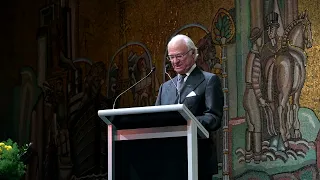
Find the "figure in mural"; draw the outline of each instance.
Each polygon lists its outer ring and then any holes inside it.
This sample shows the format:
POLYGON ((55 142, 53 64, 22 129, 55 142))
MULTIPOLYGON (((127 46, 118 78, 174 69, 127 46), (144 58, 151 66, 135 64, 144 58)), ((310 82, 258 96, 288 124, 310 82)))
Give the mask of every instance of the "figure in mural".
POLYGON ((270 41, 264 45, 262 52, 262 66, 265 82, 265 96, 272 109, 274 119, 277 119, 279 124, 279 130, 282 139, 287 147, 289 145, 285 142, 291 138, 301 138, 298 116, 297 115, 299 107, 299 99, 305 78, 305 68, 306 56, 304 50, 306 48, 310 48, 312 45, 311 29, 310 22, 307 17, 306 13, 304 13, 296 20, 286 27, 282 42, 278 41, 281 38, 277 38, 276 31, 278 15, 276 13, 272 13, 267 16, 267 28, 270 41), (289 102, 290 97, 292 97, 293 103, 289 102))
MULTIPOLYGON (((149 73, 153 65, 151 55, 149 51, 145 45, 139 42, 130 42, 124 45, 119 48, 113 56, 110 63, 108 71, 108 85, 107 98, 112 99, 138 81, 142 78, 149 73)), ((157 92, 160 85, 159 81, 155 73, 152 73, 151 75, 135 86, 129 91, 121 96, 116 103, 116 107, 148 106, 154 103, 157 92)))
POLYGON ((305 54, 305 48, 311 48, 312 46, 311 24, 306 13, 304 12, 286 28, 283 38, 283 42, 280 51, 276 54, 276 58, 274 62, 269 65, 275 67, 271 73, 276 77, 268 89, 278 92, 278 104, 277 111, 279 119, 281 136, 285 143, 289 138, 297 139, 301 139, 300 124, 298 117, 299 103, 300 94, 304 84, 306 74, 305 67, 307 58, 305 54), (292 103, 288 100, 292 97, 292 103))
MULTIPOLYGON (((275 12, 272 12, 266 16, 266 27, 267 33, 269 40, 270 41, 265 43, 263 48, 262 53, 267 58, 273 55, 280 49, 281 45, 281 36, 280 36, 277 34, 279 26, 280 26, 278 20, 279 22, 279 14, 275 12)), ((263 59, 265 59, 264 57, 263 59)))
POLYGON ((208 34, 199 40, 196 46, 197 46, 199 55, 196 62, 198 66, 202 68, 204 71, 211 72, 213 71, 215 67, 219 67, 217 68, 221 69, 220 61, 219 58, 216 57, 216 51, 215 46, 213 42, 211 33, 208 33, 208 34))
MULTIPOLYGON (((151 77, 148 77, 134 87, 135 92, 134 97, 134 105, 137 106, 147 106, 152 104, 152 100, 150 92, 151 90, 151 77)), ((142 78, 146 76, 148 72, 147 73, 147 69, 148 71, 145 58, 142 57, 138 59, 138 60, 136 63, 135 80, 138 81, 142 78)))
POLYGON ((263 74, 267 74, 261 78, 264 79, 263 88, 263 94, 265 99, 266 99, 272 110, 272 114, 268 115, 273 117, 269 117, 267 118, 272 118, 277 121, 276 104, 275 98, 271 88, 269 88, 274 80, 273 72, 273 68, 274 66, 272 65, 275 59, 275 55, 276 53, 279 49, 281 45, 280 41, 282 37, 279 37, 277 33, 277 29, 279 28, 279 24, 278 22, 279 16, 276 12, 271 12, 270 14, 266 16, 266 27, 269 40, 268 42, 263 45, 261 52, 261 66, 263 74))
POLYGON ((264 161, 266 160, 266 156, 262 154, 262 118, 260 107, 265 108, 267 105, 265 100, 262 96, 261 89, 261 67, 259 51, 262 44, 262 29, 256 27, 251 30, 250 39, 253 44, 252 48, 248 55, 246 63, 245 79, 246 83, 246 87, 244 95, 243 104, 244 108, 246 112, 246 120, 248 127, 246 131, 246 135, 245 158, 246 162, 250 162, 253 157, 255 163, 259 163, 261 160, 264 161))
MULTIPOLYGON (((154 85, 158 87, 159 87, 159 83, 157 79, 153 73, 150 77, 148 77, 142 81, 133 88, 132 87, 133 101, 133 106, 148 106, 153 104, 154 100, 154 96, 152 92, 154 88, 153 87, 154 85)), ((145 53, 140 56, 139 56, 135 53, 131 52, 128 59, 130 85, 132 85, 147 75, 150 71, 151 70, 151 66, 148 60, 147 61, 148 57, 146 53, 145 53)))
MULTIPOLYGON (((147 106, 152 104, 152 94, 150 94, 151 90, 152 78, 150 77, 148 77, 141 82, 135 87, 136 93, 134 99, 135 99, 135 103, 134 104, 141 106, 147 106)), ((144 58, 140 58, 137 63, 137 75, 139 78, 140 79, 146 76, 148 72, 147 73, 146 61, 144 58)))

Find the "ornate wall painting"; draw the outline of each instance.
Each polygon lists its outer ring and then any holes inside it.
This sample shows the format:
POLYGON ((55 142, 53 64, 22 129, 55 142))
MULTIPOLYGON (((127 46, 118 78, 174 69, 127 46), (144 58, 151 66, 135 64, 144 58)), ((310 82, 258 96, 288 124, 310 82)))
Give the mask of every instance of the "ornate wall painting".
POLYGON ((318 139, 318 134, 320 126, 319 121, 313 110, 300 106, 300 101, 301 93, 306 77, 307 61, 308 57, 306 51, 313 46, 312 27, 307 11, 298 12, 298 5, 297 1, 280 1, 285 5, 281 8, 278 1, 276 0, 272 2, 260 1, 251 1, 251 14, 251 23, 249 39, 252 45, 246 59, 246 64, 244 73, 245 79, 245 91, 243 101, 243 106, 245 110, 245 117, 231 120, 229 123, 231 128, 230 147, 232 153, 229 155, 232 160, 232 177, 239 179, 246 179, 250 178, 263 179, 319 179, 317 160, 319 156, 317 153, 318 139), (288 12, 289 7, 294 9, 288 12), (261 13, 257 10, 255 10, 260 8, 261 13))
MULTIPOLYGON (((138 42, 131 42, 119 48, 113 56, 110 63, 109 68, 109 72, 108 76, 109 86, 107 94, 108 94, 108 98, 116 98, 114 97, 131 86, 147 75, 151 70, 154 65, 152 63, 152 58, 150 53, 146 46, 142 43, 138 42)), ((146 106, 153 105, 157 94, 157 90, 160 86, 159 81, 154 72, 151 75, 135 86, 128 92, 121 97, 120 98, 117 103, 118 107, 131 106, 129 107, 138 106, 146 106)))
MULTIPOLYGON (((233 101, 241 101, 245 109, 246 115, 225 117, 229 132, 220 130, 217 134, 218 151, 221 156, 219 160, 220 172, 213 179, 318 179, 320 139, 319 110, 309 105, 314 103, 312 99, 319 101, 315 96, 301 98, 306 87, 313 89, 318 88, 306 81, 311 68, 314 72, 319 63, 315 63, 314 67, 309 66, 310 60, 319 54, 319 45, 312 40, 317 39, 315 29, 320 25, 314 23, 312 13, 301 6, 307 1, 263 0, 243 0, 235 2, 237 8, 228 10, 215 8, 209 17, 199 16, 198 21, 188 22, 174 29, 168 37, 181 33, 189 35, 196 43, 199 50, 198 64, 206 71, 210 71, 220 75, 224 84, 229 83, 224 90, 229 90, 229 97, 233 89, 245 88, 244 99, 229 98, 229 104, 233 101), (247 68, 237 67, 237 72, 222 63, 235 63, 241 60, 236 55, 232 55, 236 43, 245 44, 246 41, 250 42, 250 51, 243 60, 247 68), (250 18, 250 30, 246 39, 236 39, 238 31, 246 31, 246 27, 236 31, 233 23, 240 24, 245 18, 250 18), (235 11, 239 10, 239 2, 249 7, 251 16, 235 17, 235 11), (244 87, 236 87, 238 78, 231 83, 231 76, 238 73, 239 68, 246 79, 244 87), (222 47, 221 37, 228 39, 225 47, 222 47), (229 78, 223 78, 223 74, 229 78)), ((30 123, 30 129, 24 131, 19 135, 21 141, 26 141, 25 134, 31 134, 30 139, 35 142, 35 150, 41 153, 31 161, 34 167, 40 162, 39 167, 28 169, 29 178, 42 177, 38 172, 44 172, 49 176, 58 172, 65 179, 96 176, 94 172, 82 170, 91 168, 105 172, 106 168, 105 158, 105 128, 101 121, 96 115, 96 110, 111 107, 113 98, 148 73, 156 60, 165 65, 165 52, 160 55, 149 50, 152 44, 145 41, 136 40, 126 43, 111 53, 112 57, 107 57, 105 62, 92 62, 85 58, 74 59, 71 64, 78 68, 75 72, 73 68, 59 67, 64 73, 56 72, 52 70, 53 65, 59 65, 58 59, 70 61, 59 56, 59 48, 53 55, 47 56, 45 45, 52 34, 39 34, 39 67, 46 67, 44 71, 34 72, 28 69, 22 71, 21 98, 19 106, 21 125, 30 123), (107 98, 102 91, 102 87, 107 88, 107 98), (55 72, 53 77, 46 76, 47 72, 55 72), (26 102, 35 98, 37 96, 37 102, 26 102), (83 163, 89 155, 90 163, 83 163), (24 109, 31 104, 36 104, 30 109, 24 109), (55 157, 59 164, 54 168, 49 168, 56 164, 55 157), (46 57, 57 61, 47 62, 46 57), (23 115, 29 116, 33 121, 27 122, 28 118, 23 115), (97 143, 94 147, 92 139, 97 143), (68 98, 68 104, 63 100, 68 98), (76 153, 78 158, 72 156, 76 153)), ((121 97, 118 101, 117 107, 153 105, 160 83, 158 79, 168 80, 165 76, 159 77, 153 75, 121 97)), ((41 19, 40 25, 46 25, 52 17, 44 8, 40 13, 47 16, 41 19)), ((88 41, 90 51, 98 57, 101 55, 94 50, 93 41, 88 41)), ((317 74, 313 73, 313 82, 317 82, 317 74)), ((130 25, 143 26, 139 23, 132 21, 130 25)), ((130 39, 126 30, 122 35, 130 39)), ((97 30, 96 37, 103 37, 97 30)), ((116 35, 113 42, 119 42, 116 35)), ((174 71, 168 69, 174 78, 174 71)), ((106 173, 101 173, 100 177, 105 177, 106 173)), ((157 67, 157 71, 162 71, 161 67, 157 67)), ((167 39, 160 41, 166 44, 167 39)), ((139 34, 132 30, 131 34, 139 34)), ((245 48, 238 45, 236 48, 245 48)))

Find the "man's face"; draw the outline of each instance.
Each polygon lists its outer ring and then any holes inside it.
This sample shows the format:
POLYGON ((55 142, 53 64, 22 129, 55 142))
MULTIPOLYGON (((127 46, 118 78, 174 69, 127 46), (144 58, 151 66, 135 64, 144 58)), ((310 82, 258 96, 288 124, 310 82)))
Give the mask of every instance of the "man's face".
POLYGON ((262 45, 262 38, 260 36, 256 41, 258 47, 261 47, 262 45))
POLYGON ((181 40, 173 43, 168 46, 168 56, 170 56, 173 58, 170 60, 175 72, 176 72, 179 74, 184 74, 188 72, 188 71, 192 66, 195 62, 194 58, 195 56, 193 52, 193 50, 188 50, 188 48, 184 41, 182 40, 181 40))

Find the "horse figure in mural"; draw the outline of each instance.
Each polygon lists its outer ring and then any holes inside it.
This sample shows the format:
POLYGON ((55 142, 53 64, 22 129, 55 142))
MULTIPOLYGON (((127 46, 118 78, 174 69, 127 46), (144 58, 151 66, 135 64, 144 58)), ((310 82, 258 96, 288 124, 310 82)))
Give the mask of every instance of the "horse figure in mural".
POLYGON ((309 20, 306 11, 299 16, 299 17, 286 27, 281 43, 281 48, 276 52, 274 57, 267 60, 264 71, 264 75, 268 100, 271 101, 275 101, 276 108, 274 112, 279 121, 279 129, 282 139, 286 146, 288 139, 301 139, 300 124, 298 117, 299 101, 301 91, 303 87, 306 75, 306 65, 307 57, 304 49, 312 47, 312 40, 311 23, 309 20), (292 103, 290 103, 290 98, 292 98, 292 103))

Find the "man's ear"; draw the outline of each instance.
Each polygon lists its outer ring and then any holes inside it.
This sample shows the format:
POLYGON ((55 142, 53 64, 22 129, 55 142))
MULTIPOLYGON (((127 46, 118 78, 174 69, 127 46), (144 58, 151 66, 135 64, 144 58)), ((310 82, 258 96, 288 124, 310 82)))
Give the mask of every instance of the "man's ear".
POLYGON ((195 50, 190 51, 192 52, 192 56, 195 57, 195 50))

